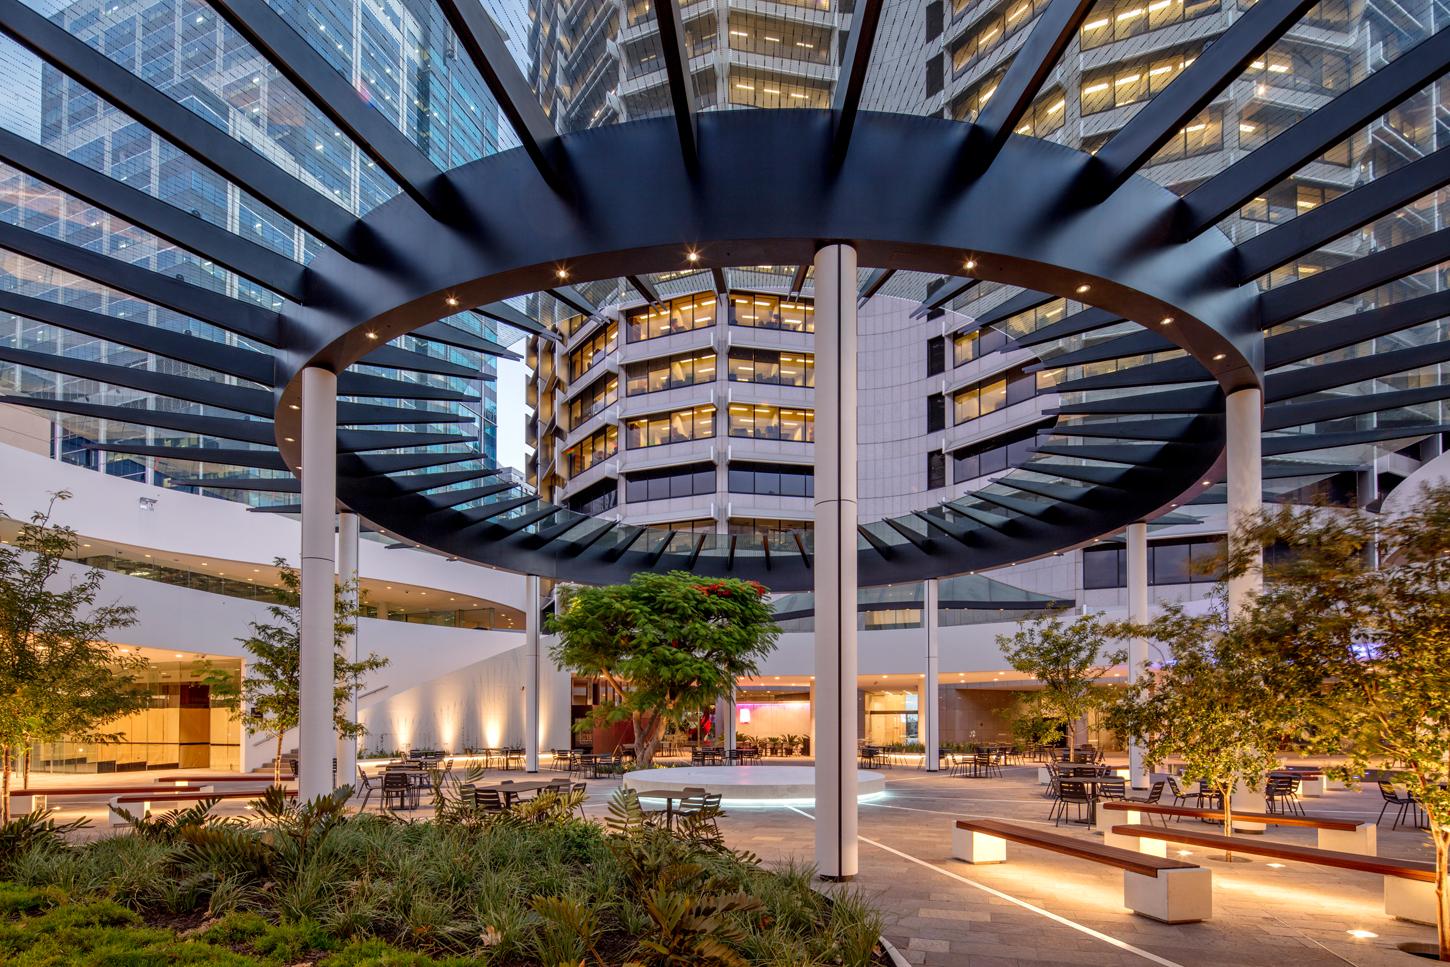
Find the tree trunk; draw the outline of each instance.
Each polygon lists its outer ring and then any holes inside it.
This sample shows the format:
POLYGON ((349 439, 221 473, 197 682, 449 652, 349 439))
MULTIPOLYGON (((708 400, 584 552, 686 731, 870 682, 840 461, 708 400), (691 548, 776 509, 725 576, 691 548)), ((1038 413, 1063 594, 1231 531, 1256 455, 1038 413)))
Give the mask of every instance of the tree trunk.
POLYGON ((29 788, 30 784, 31 762, 31 748, 28 744, 22 757, 22 788, 29 788))
MULTIPOLYGON (((1221 787, 1220 791, 1222 799, 1223 825, 1223 835, 1230 838, 1233 834, 1232 794, 1233 786, 1228 787, 1221 787)), ((1225 850, 1225 856, 1227 860, 1232 861, 1233 855, 1230 850, 1225 850)))
POLYGON ((1450 961, 1450 889, 1447 889, 1447 875, 1450 875, 1450 829, 1431 816, 1432 837, 1435 849, 1436 881, 1437 935, 1440 962, 1450 961))
POLYGON ((281 772, 282 768, 283 741, 284 743, 285 733, 279 733, 277 739, 276 752, 274 758, 274 785, 281 788, 282 782, 281 772))
POLYGON ((633 713, 632 720, 634 729, 636 761, 638 768, 647 769, 653 767, 653 760, 658 749, 663 730, 663 717, 659 715, 651 715, 649 729, 642 727, 643 717, 640 713, 633 713))
POLYGON ((3 780, 0 780, 0 825, 8 823, 10 818, 11 765, 9 745, 0 745, 0 774, 3 774, 3 780))

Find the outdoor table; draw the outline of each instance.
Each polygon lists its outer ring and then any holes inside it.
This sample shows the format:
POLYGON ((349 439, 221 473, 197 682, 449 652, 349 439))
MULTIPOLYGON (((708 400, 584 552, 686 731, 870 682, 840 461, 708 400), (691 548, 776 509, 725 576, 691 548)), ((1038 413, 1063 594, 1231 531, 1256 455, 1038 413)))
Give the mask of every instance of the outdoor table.
POLYGON ((1100 776, 1060 776, 1060 781, 1081 782, 1087 787, 1089 802, 1089 811, 1087 824, 1091 829, 1096 829, 1096 819, 1097 815, 1096 804, 1099 798, 1096 789, 1099 784, 1122 782, 1121 777, 1114 775, 1100 776))
POLYGON ((503 799, 505 807, 512 806, 520 794, 530 792, 537 792, 552 785, 556 780, 537 780, 505 781, 494 783, 476 785, 475 789, 482 790, 497 791, 503 799))
POLYGON ((579 758, 581 766, 588 769, 589 778, 600 778, 599 769, 600 764, 610 762, 614 759, 611 753, 580 753, 579 758))
POLYGON ((666 801, 666 829, 672 829, 673 817, 675 813, 673 805, 675 801, 684 799, 702 794, 699 789, 690 791, 658 789, 652 790, 636 791, 637 799, 662 799, 666 801))

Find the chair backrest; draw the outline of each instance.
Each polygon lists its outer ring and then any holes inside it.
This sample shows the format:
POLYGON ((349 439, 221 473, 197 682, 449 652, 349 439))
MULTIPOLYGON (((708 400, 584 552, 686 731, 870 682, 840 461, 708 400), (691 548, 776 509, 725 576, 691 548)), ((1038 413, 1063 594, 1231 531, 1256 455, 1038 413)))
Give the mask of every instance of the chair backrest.
POLYGON ((587 793, 588 786, 586 782, 572 783, 572 791, 576 793, 587 793))
POLYGON ((1089 801, 1085 784, 1079 781, 1065 778, 1059 781, 1059 796, 1065 801, 1077 803, 1085 803, 1089 801))
POLYGON ((1173 795, 1177 798, 1182 798, 1183 794, 1176 777, 1170 775, 1167 778, 1168 785, 1173 795))
POLYGON ((1382 779, 1377 781, 1377 785, 1383 798, 1393 801, 1398 800, 1398 794, 1392 783, 1382 779))
POLYGON ((408 780, 406 775, 401 772, 386 772, 383 778, 383 787, 385 790, 408 789, 408 780))
POLYGON ((503 809, 503 803, 501 795, 498 790, 490 789, 480 789, 475 791, 475 806, 487 809, 503 809))
POLYGON ((360 766, 358 766, 357 771, 361 786, 365 789, 371 788, 371 781, 370 779, 360 766))
POLYGON ((1160 780, 1152 783, 1148 794, 1143 801, 1145 803, 1158 803, 1164 791, 1165 783, 1160 780))
POLYGON ((1126 795, 1126 790, 1125 781, 1121 779, 1102 783, 1097 787, 1106 795, 1111 796, 1115 796, 1120 798, 1126 795))
POLYGON ((471 784, 461 784, 459 788, 461 803, 468 807, 472 807, 476 805, 477 799, 477 791, 475 786, 471 784))

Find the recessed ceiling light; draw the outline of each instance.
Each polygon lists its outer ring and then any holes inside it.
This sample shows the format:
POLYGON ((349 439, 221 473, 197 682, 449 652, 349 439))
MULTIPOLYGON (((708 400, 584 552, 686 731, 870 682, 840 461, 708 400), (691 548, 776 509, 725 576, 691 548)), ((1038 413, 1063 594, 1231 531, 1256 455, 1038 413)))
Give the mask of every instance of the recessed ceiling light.
POLYGON ((375 339, 379 338, 377 333, 374 331, 368 331, 366 334, 367 338, 376 340, 375 339))
POLYGON ((1202 486, 1203 486, 1207 487, 1212 485, 1212 482, 1208 480, 1204 480, 1203 482, 1202 480, 1202 486))
POLYGON ((1160 325, 1165 326, 1172 324, 1174 321, 1174 317, 1165 317, 1160 321, 1160 325))
POLYGON ((1226 359, 1226 353, 1217 353, 1212 357, 1213 361, 1221 361, 1226 359))
POLYGON ((969 271, 974 270, 976 267, 977 262, 973 259, 967 259, 964 264, 964 268, 969 271))
POLYGON ((1089 284, 1080 284, 1075 290, 1078 294, 1082 294, 1087 292, 1091 289, 1089 284))
POLYGON ((567 279, 569 274, 567 270, 563 268, 556 269, 556 275, 560 280, 567 279))
POLYGON ((300 410, 300 406, 296 404, 289 404, 289 409, 296 411, 300 410))
POLYGON ((686 257, 687 261, 691 263, 697 263, 700 258, 699 253, 694 251, 688 251, 686 257))
POLYGON ((448 296, 445 300, 446 304, 451 307, 456 307, 459 305, 459 301, 456 297, 452 296, 448 296))
POLYGON ((284 437, 284 441, 289 443, 296 442, 296 439, 292 437, 284 437))

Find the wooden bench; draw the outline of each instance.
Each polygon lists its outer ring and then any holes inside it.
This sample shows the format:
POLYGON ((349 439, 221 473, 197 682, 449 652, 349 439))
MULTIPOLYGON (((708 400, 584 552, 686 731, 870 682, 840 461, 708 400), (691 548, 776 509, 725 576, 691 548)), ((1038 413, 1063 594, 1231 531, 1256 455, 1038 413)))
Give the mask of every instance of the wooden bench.
POLYGON ((1113 826, 1111 831, 1118 836, 1147 838, 1182 844, 1379 875, 1383 877, 1385 913, 1391 917, 1429 925, 1436 924, 1435 889, 1435 865, 1430 862, 1397 859, 1320 849, 1251 837, 1230 837, 1196 830, 1132 824, 1113 826))
MULTIPOLYGON (((234 792, 196 792, 176 793, 168 791, 163 793, 148 793, 142 792, 113 797, 109 802, 112 825, 126 825, 127 821, 117 810, 131 804, 140 803, 142 817, 150 814, 153 804, 177 804, 213 800, 217 801, 237 799, 256 800, 261 794, 262 790, 250 790, 234 792)), ((286 790, 285 794, 290 798, 295 798, 297 794, 296 790, 286 790)))
POLYGON ((1212 875, 1210 870, 1191 864, 993 819, 963 819, 956 822, 952 836, 953 857, 975 864, 1006 862, 1006 841, 1034 847, 1122 869, 1124 906, 1140 915, 1168 923, 1185 923, 1210 919, 1212 912, 1212 875))
MULTIPOLYGON (((130 785, 126 786, 78 786, 32 787, 10 790, 12 814, 18 815, 46 809, 50 798, 87 797, 103 797, 133 792, 142 793, 147 791, 145 786, 130 785)), ((176 792, 199 792, 205 790, 206 786, 184 783, 175 787, 176 792)))
MULTIPOLYGON (((153 780, 159 784, 175 782, 202 785, 245 784, 266 786, 273 784, 273 779, 270 773, 264 774, 259 773, 249 775, 160 777, 153 780)), ((281 778, 282 783, 295 782, 295 777, 285 775, 281 778)))
MULTIPOLYGON (((1371 822, 1287 813, 1240 812, 1234 809, 1233 816, 1236 821, 1240 818, 1260 824, 1312 828, 1317 830, 1317 848, 1324 850, 1373 856, 1377 854, 1377 825, 1371 822)), ((1101 810, 1124 813, 1123 821, 1129 824, 1140 823, 1145 815, 1179 818, 1192 818, 1222 822, 1222 810, 1114 801, 1099 804, 1101 810)), ((1166 855, 1166 848, 1159 839, 1152 841, 1153 846, 1139 838, 1137 848, 1147 848, 1159 855, 1166 855)), ((1110 844, 1134 849, 1134 844, 1122 841, 1109 830, 1105 835, 1110 844)))

